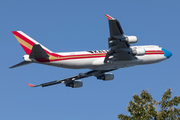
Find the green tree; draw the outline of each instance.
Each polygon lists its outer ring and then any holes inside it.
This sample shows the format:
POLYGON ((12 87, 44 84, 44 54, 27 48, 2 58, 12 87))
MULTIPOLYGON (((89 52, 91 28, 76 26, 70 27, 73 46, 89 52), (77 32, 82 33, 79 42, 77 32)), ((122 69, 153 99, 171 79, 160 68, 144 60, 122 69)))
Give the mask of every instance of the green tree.
POLYGON ((172 98, 171 99, 172 91, 170 87, 168 90, 166 90, 161 99, 161 101, 157 102, 159 101, 154 100, 152 96, 148 93, 148 90, 143 90, 140 92, 140 96, 137 94, 133 95, 133 100, 131 100, 128 104, 127 108, 126 109, 130 114, 130 116, 125 115, 121 114, 118 115, 118 118, 121 120, 153 120, 151 119, 158 120, 180 120, 180 108, 176 108, 173 106, 178 106, 178 105, 180 102, 180 96, 172 98), (159 107, 159 111, 158 109, 159 107))

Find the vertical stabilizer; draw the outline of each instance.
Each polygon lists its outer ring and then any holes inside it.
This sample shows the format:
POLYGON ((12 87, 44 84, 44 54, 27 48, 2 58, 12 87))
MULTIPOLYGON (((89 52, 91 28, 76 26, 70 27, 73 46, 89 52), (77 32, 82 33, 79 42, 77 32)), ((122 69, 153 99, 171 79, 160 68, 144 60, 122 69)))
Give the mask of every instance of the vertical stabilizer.
POLYGON ((26 54, 30 55, 32 49, 34 44, 38 44, 41 45, 41 46, 44 50, 46 53, 52 53, 52 51, 51 51, 36 41, 21 31, 12 31, 12 32, 22 47, 26 53, 26 54))

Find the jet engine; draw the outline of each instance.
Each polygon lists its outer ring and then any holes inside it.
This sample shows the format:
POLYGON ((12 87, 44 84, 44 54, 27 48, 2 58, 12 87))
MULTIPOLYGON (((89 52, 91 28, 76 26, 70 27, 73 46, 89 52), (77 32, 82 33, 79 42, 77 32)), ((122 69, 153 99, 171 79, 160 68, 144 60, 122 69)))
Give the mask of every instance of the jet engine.
POLYGON ((145 49, 141 48, 135 48, 133 49, 132 50, 132 54, 139 56, 144 55, 145 55, 146 52, 145 49))
POLYGON ((135 36, 125 36, 125 41, 126 41, 130 44, 137 43, 137 37, 135 36))
POLYGON ((72 83, 68 84, 66 84, 67 87, 78 88, 83 86, 83 82, 81 80, 78 80, 74 81, 72 83))
POLYGON ((105 73, 102 75, 97 77, 97 79, 100 79, 106 81, 113 80, 114 78, 114 74, 110 73, 105 73))

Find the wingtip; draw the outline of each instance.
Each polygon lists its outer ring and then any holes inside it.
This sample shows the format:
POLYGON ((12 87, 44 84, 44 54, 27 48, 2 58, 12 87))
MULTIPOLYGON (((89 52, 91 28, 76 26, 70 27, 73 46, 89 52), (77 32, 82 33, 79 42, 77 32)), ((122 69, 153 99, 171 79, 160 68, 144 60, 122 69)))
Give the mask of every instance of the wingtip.
POLYGON ((106 16, 108 20, 113 20, 114 18, 107 14, 104 15, 106 16))
POLYGON ((27 83, 28 86, 33 87, 35 86, 33 84, 27 83))

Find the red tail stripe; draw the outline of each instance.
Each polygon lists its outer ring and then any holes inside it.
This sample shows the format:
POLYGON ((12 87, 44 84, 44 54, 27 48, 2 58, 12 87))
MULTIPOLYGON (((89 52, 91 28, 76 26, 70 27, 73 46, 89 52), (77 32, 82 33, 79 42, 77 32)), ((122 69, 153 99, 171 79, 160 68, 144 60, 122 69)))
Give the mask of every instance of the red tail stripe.
POLYGON ((35 43, 30 40, 24 36, 20 34, 20 33, 16 31, 12 31, 12 33, 16 36, 20 38, 29 44, 33 46, 35 43))
POLYGON ((31 51, 31 50, 21 44, 20 44, 26 53, 26 54, 30 55, 31 51))

